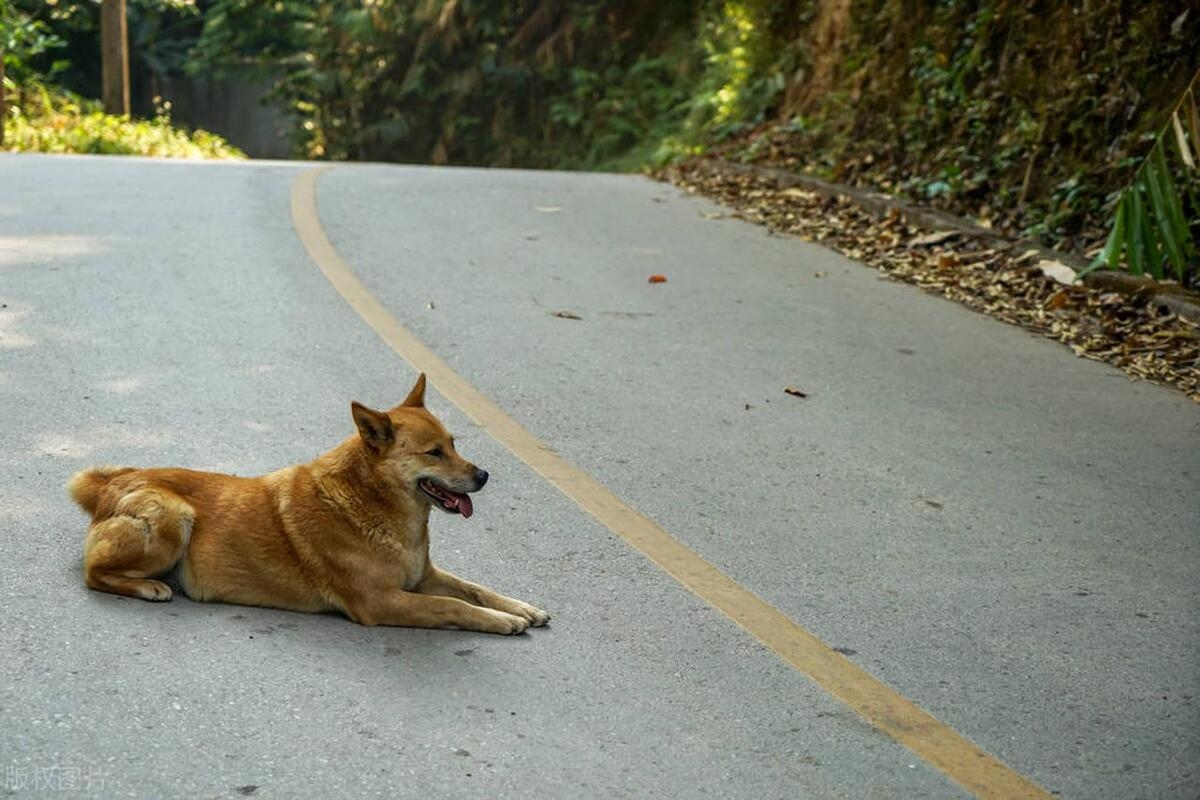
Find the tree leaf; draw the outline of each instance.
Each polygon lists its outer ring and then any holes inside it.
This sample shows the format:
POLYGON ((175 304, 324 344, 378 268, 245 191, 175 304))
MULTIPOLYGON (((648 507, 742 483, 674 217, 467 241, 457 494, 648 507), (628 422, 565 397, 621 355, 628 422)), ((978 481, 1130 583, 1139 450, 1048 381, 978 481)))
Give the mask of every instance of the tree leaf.
MULTIPOLYGON (((1143 168, 1149 193, 1150 206, 1147 210, 1155 229, 1161 250, 1173 267, 1177 276, 1182 280, 1186 264, 1180 245, 1181 238, 1189 235, 1180 210, 1178 220, 1183 233, 1177 228, 1172 201, 1176 200, 1173 185, 1169 185, 1169 168, 1166 163, 1161 139, 1152 149, 1143 168)), ((1162 268, 1154 277, 1160 278, 1162 268)))
POLYGON ((1142 212, 1138 217, 1141 230, 1141 239, 1144 250, 1144 270, 1149 272, 1156 280, 1161 280, 1163 276, 1163 256, 1158 234, 1153 221, 1152 202, 1149 196, 1149 189, 1143 185, 1143 191, 1139 193, 1142 212))
POLYGON ((1110 269, 1116 269, 1119 265, 1124 243, 1124 235, 1126 223, 1126 192, 1122 192, 1121 196, 1117 204, 1115 219, 1110 233, 1103 250, 1097 258, 1097 262, 1106 264, 1110 269))
POLYGON ((1182 106, 1187 112, 1187 125, 1193 149, 1200 153, 1200 110, 1194 92, 1189 90, 1182 106))
POLYGON ((1181 156, 1186 166, 1190 169, 1196 169, 1196 163, 1191 153, 1183 127, 1180 120, 1180 114, 1178 110, 1172 114, 1171 122, 1176 139, 1176 143, 1181 156))
POLYGON ((1127 261, 1130 271, 1134 274, 1144 274, 1149 264, 1148 252, 1144 237, 1145 221, 1142 201, 1140 180, 1135 178, 1135 182, 1128 191, 1129 207, 1127 211, 1127 261))
POLYGON ((1167 209, 1172 229, 1175 235, 1175 241, 1183 256, 1192 256, 1196 255, 1189 226, 1184 211, 1182 198, 1172 176, 1170 168, 1166 160, 1165 145, 1158 154, 1161 171, 1161 177, 1167 205, 1167 209))

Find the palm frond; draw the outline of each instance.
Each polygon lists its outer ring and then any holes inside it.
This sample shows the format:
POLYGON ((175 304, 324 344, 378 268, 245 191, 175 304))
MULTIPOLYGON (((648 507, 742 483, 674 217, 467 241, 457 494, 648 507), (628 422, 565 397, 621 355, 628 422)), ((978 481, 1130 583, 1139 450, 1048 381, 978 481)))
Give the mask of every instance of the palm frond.
POLYGON ((1177 281, 1200 280, 1200 211, 1194 187, 1200 176, 1200 115, 1197 101, 1198 70, 1130 182, 1117 196, 1109 235, 1104 247, 1089 269, 1106 266, 1114 270, 1123 266, 1134 274, 1148 273, 1157 279, 1163 279, 1168 266, 1177 281))

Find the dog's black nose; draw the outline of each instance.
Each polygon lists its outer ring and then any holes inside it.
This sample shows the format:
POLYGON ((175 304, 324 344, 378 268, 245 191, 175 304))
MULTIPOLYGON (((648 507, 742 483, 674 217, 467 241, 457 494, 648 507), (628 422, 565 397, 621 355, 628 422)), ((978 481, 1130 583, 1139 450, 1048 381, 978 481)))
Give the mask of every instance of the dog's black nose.
POLYGON ((474 477, 479 489, 482 488, 487 482, 489 475, 487 471, 476 468, 474 473, 474 477))

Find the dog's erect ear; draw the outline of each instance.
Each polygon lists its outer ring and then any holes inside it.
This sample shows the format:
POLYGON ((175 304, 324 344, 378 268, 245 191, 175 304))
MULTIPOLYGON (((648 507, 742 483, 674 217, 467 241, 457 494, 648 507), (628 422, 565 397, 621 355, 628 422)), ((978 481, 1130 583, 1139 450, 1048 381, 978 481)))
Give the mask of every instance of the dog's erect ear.
POLYGON ((356 402, 352 402, 351 408, 353 418, 363 441, 373 450, 377 452, 381 451, 392 443, 395 438, 395 431, 391 419, 386 413, 373 410, 356 402))
POLYGON ((413 387, 401 405, 407 407, 424 408, 424 397, 426 385, 426 377, 424 373, 420 373, 413 387))

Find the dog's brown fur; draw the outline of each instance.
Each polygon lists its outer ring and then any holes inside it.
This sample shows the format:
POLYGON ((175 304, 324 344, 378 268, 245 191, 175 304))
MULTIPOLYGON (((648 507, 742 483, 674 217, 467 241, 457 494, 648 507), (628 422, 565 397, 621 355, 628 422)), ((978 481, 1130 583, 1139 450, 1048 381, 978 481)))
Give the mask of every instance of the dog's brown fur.
POLYGON ((191 599, 283 608, 307 612, 337 611, 362 624, 465 629, 513 635, 548 622, 546 612, 463 580, 434 566, 429 557, 428 524, 432 499, 418 484, 429 480, 455 493, 477 492, 488 476, 455 452, 453 438, 424 406, 425 375, 421 375, 404 403, 384 413, 352 404, 358 434, 311 462, 252 479, 180 469, 93 468, 76 474, 67 486, 72 496, 93 517, 84 548, 84 580, 93 589, 156 601, 171 600, 172 588, 156 579, 176 567, 179 584, 191 599))

